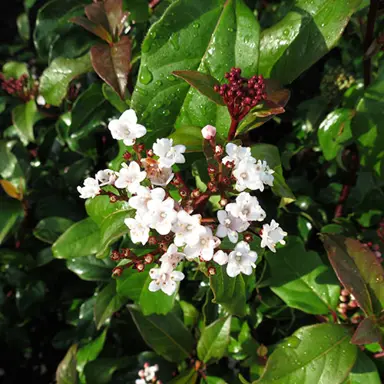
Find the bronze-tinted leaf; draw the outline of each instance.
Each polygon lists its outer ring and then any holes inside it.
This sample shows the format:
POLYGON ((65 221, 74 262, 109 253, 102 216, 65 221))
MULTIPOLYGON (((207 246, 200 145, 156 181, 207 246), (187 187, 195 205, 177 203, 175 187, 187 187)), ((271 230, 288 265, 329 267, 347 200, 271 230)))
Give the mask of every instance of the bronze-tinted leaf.
POLYGON ((99 37, 108 43, 112 43, 112 38, 109 32, 105 29, 103 25, 99 24, 95 24, 95 23, 83 17, 75 17, 69 20, 72 22, 80 26, 99 37))
POLYGON ((105 11, 104 4, 103 2, 99 2, 97 3, 93 3, 85 7, 85 13, 88 19, 93 22, 93 23, 102 25, 104 29, 110 32, 110 28, 107 16, 105 11))
POLYGON ((367 317, 360 323, 353 336, 351 340, 353 344, 361 345, 366 344, 377 343, 375 342, 382 343, 382 335, 379 327, 375 318, 371 317, 367 317))
POLYGON ((127 83, 127 77, 129 72, 130 66, 131 42, 127 36, 123 36, 120 41, 112 45, 103 44, 99 44, 91 48, 91 59, 93 67, 98 75, 118 93, 123 100, 127 83))

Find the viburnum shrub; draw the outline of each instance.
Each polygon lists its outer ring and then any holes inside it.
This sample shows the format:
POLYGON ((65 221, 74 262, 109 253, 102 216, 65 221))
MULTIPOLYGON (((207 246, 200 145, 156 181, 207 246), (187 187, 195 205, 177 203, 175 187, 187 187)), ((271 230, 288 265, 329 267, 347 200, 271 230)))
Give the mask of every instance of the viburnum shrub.
POLYGON ((5 384, 24 383, 105 384, 381 384, 384 376, 384 274, 382 257, 384 238, 384 88, 383 47, 384 5, 382 0, 16 0, 4 8, 0 53, 0 329, 0 381, 5 384))

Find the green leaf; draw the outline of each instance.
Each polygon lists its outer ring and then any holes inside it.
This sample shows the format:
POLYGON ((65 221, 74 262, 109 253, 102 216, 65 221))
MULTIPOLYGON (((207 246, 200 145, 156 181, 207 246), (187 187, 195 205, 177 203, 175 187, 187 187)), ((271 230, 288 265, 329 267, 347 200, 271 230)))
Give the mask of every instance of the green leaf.
POLYGON ((29 142, 34 142, 35 140, 33 129, 34 124, 41 119, 41 116, 37 109, 36 104, 34 100, 31 100, 25 104, 21 104, 15 107, 12 112, 12 119, 14 126, 19 134, 21 139, 28 143, 29 142))
POLYGON ((28 67, 26 63, 13 61, 8 61, 10 62, 5 63, 2 68, 2 72, 4 75, 6 79, 11 79, 9 78, 17 79, 21 77, 23 75, 29 75, 28 67))
POLYGON ((180 300, 179 303, 184 315, 184 323, 187 327, 191 327, 195 326, 198 320, 199 316, 199 311, 192 304, 187 302, 188 301, 180 300))
POLYGON ((90 361, 95 360, 102 350, 105 342, 107 331, 107 327, 98 337, 79 349, 77 353, 77 371, 82 375, 85 365, 90 361))
POLYGON ((268 359, 263 376, 253 384, 273 384, 312 383, 341 383, 347 376, 351 370, 355 362, 357 355, 357 347, 350 343, 350 335, 348 330, 339 325, 333 324, 320 324, 301 328, 281 343, 277 347, 268 359))
POLYGON ((100 231, 96 223, 91 218, 87 218, 74 224, 65 232, 59 237, 52 247, 53 254, 55 258, 59 258, 70 259, 85 256, 96 253, 100 248, 100 231))
POLYGON ((78 384, 78 378, 76 368, 77 361, 76 360, 77 349, 77 345, 72 345, 67 352, 64 358, 60 363, 56 371, 56 380, 57 384, 78 384))
POLYGON ((381 344, 383 336, 379 325, 377 320, 373 317, 367 317, 359 324, 352 338, 351 342, 354 344, 359 345, 377 343, 381 344))
POLYGON ((132 365, 132 357, 123 357, 121 358, 99 358, 95 360, 91 361, 87 363, 84 369, 84 373, 87 383, 98 384, 109 384, 115 371, 124 368, 128 367, 132 365))
POLYGON ((133 319, 138 329, 144 340, 155 352, 163 357, 167 360, 175 362, 180 362, 189 356, 192 351, 194 343, 194 339, 190 333, 185 327, 180 319, 176 316, 174 312, 171 312, 164 316, 158 315, 144 316, 137 308, 133 306, 129 308, 133 319))
POLYGON ((87 199, 85 206, 87 213, 93 220, 96 223, 100 226, 104 220, 110 215, 115 212, 120 211, 126 209, 126 211, 129 207, 128 202, 120 201, 111 204, 109 196, 105 195, 99 195, 91 199, 87 199))
POLYGON ((203 138, 201 132, 201 127, 183 126, 178 129, 172 133, 169 137, 173 140, 174 145, 182 144, 186 146, 186 152, 199 152, 203 151, 203 138))
POLYGON ((197 381, 198 377, 198 373, 195 369, 191 369, 177 376, 170 381, 169 384, 195 384, 197 381))
POLYGON ((89 281, 104 281, 109 282, 111 279, 112 270, 115 266, 115 263, 110 260, 109 258, 99 259, 93 255, 87 256, 79 257, 67 260, 67 268, 79 276, 81 279, 89 281))
POLYGON ((61 234, 62 234, 74 223, 70 220, 65 218, 59 217, 50 217, 44 219, 39 222, 33 232, 34 236, 40 240, 50 244, 53 244, 61 234))
POLYGON ((177 128, 184 126, 196 126, 201 128, 207 124, 214 125, 223 136, 227 136, 230 124, 230 117, 225 107, 218 106, 206 97, 180 80, 171 75, 172 71, 183 70, 193 70, 208 74, 222 81, 225 73, 235 66, 242 68, 244 76, 253 76, 257 71, 259 48, 259 25, 251 10, 240 0, 197 0, 193 2, 181 0, 171 4, 158 22, 151 27, 142 45, 141 67, 139 73, 139 80, 132 97, 132 107, 138 113, 139 121, 147 127, 150 133, 149 139, 168 135, 177 120, 177 128))
POLYGON ((322 234, 321 237, 328 255, 330 261, 340 281, 344 286, 355 298, 359 305, 367 315, 377 314, 382 311, 384 303, 384 271, 380 263, 373 252, 367 247, 356 240, 339 235, 329 234, 322 234))
POLYGON ((259 72, 266 77, 278 80, 283 84, 290 83, 335 46, 351 16, 360 4, 361 0, 312 0, 297 0, 294 6, 281 21, 271 27, 264 30, 261 36, 259 72))
POLYGON ((102 79, 118 93, 122 99, 124 98, 128 79, 128 75, 130 67, 131 45, 131 39, 127 36, 122 36, 118 42, 111 45, 107 44, 100 44, 96 45, 91 48, 91 57, 93 68, 99 76, 102 79))
POLYGON ((218 93, 214 91, 214 87, 220 85, 219 81, 209 74, 205 74, 197 71, 182 71, 173 71, 172 74, 182 79, 196 89, 202 94, 218 105, 224 106, 225 104, 221 97, 218 93))
POLYGON ((13 199, 7 198, 9 197, 0 196, 0 244, 2 244, 6 237, 14 228, 21 220, 24 216, 24 211, 21 202, 13 199))
POLYGON ((97 294, 96 299, 94 310, 94 318, 97 329, 100 329, 104 324, 116 311, 118 311, 125 302, 116 292, 116 281, 112 280, 104 289, 97 294))
POLYGON ((55 106, 59 106, 67 94, 67 89, 71 81, 77 77, 92 70, 91 66, 89 54, 88 54, 76 59, 69 59, 61 57, 55 59, 43 73, 40 79, 40 93, 45 99, 47 103, 55 106))
POLYGON ((30 36, 30 28, 29 21, 27 13, 22 13, 17 17, 16 21, 19 35, 24 41, 28 41, 30 36))
POLYGON ((138 304, 144 316, 147 316, 152 314, 165 315, 171 311, 174 305, 175 298, 177 291, 172 295, 170 297, 161 291, 152 292, 148 289, 149 285, 152 280, 149 275, 149 269, 139 273, 137 270, 131 268, 125 270, 122 276, 117 279, 117 291, 121 296, 130 298, 138 304))
POLYGON ((369 357, 362 351, 358 351, 358 356, 354 366, 347 379, 343 384, 381 384, 380 376, 375 365, 369 357))
POLYGON ((313 314, 325 314, 335 310, 339 302, 340 289, 340 285, 332 270, 328 266, 324 265, 317 253, 313 251, 306 251, 303 243, 301 239, 297 237, 287 237, 287 245, 279 249, 277 253, 267 252, 265 256, 269 264, 271 275, 271 279, 270 283, 272 291, 282 299, 288 306, 313 314))
POLYGON ((234 278, 228 276, 225 270, 225 266, 215 266, 216 270, 216 274, 210 277, 210 285, 214 295, 213 302, 222 305, 230 314, 241 317, 245 315, 246 311, 246 285, 242 273, 234 278))
POLYGON ((341 108, 329 113, 318 129, 318 137, 320 145, 326 160, 331 160, 335 158, 343 147, 345 143, 349 141, 352 137, 351 126, 351 122, 355 112, 349 109, 341 108))
POLYGON ((104 96, 105 99, 117 110, 121 113, 125 112, 129 107, 129 100, 125 98, 124 102, 115 91, 108 84, 104 83, 102 86, 102 92, 104 96))
POLYGON ((217 359, 221 359, 225 355, 229 341, 230 332, 231 324, 231 316, 227 316, 219 319, 205 328, 202 333, 198 342, 197 349, 198 359, 206 363, 212 360, 217 359))

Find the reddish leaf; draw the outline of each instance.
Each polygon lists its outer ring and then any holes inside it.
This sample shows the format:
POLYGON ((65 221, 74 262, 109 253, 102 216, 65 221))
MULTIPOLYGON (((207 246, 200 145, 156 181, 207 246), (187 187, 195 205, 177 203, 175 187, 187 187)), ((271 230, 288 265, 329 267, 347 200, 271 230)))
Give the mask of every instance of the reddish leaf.
POLYGON ((382 335, 379 327, 375 319, 371 317, 367 317, 360 323, 353 336, 351 340, 353 344, 361 345, 366 344, 377 343, 375 342, 382 343, 382 335))
POLYGON ((281 107, 286 107, 284 106, 288 103, 290 96, 290 92, 288 89, 282 88, 281 84, 277 81, 272 79, 265 79, 267 98, 267 100, 272 102, 277 105, 281 107))
POLYGON ((99 25, 103 26, 106 31, 111 32, 107 16, 105 11, 104 4, 103 2, 99 2, 97 3, 93 3, 85 7, 85 13, 89 20, 98 25, 99 25))
POLYGON ((322 234, 321 237, 328 255, 330 261, 340 281, 351 294, 353 294, 360 306, 367 315, 377 314, 381 312, 384 304, 384 270, 374 254, 365 246, 356 240, 333 234, 322 234))
POLYGON ((210 75, 202 73, 197 71, 187 70, 182 70, 180 71, 173 71, 172 74, 184 80, 189 84, 196 89, 202 94, 209 98, 212 101, 219 105, 225 106, 225 104, 220 95, 214 91, 214 85, 220 85, 219 81, 210 75))
POLYGON ((130 66, 131 42, 127 36, 123 36, 120 41, 112 45, 102 44, 97 45, 91 48, 91 59, 93 67, 98 75, 118 93, 123 100, 127 83, 127 77, 129 72, 130 66))
POLYGON ((112 38, 109 32, 100 24, 96 24, 93 22, 83 17, 75 17, 69 20, 72 22, 80 26, 99 37, 108 43, 112 43, 112 38))
POLYGON ((123 12, 123 7, 122 0, 104 0, 104 6, 107 17, 109 23, 111 35, 117 37, 122 33, 124 27, 124 23, 128 15, 128 14, 123 12))

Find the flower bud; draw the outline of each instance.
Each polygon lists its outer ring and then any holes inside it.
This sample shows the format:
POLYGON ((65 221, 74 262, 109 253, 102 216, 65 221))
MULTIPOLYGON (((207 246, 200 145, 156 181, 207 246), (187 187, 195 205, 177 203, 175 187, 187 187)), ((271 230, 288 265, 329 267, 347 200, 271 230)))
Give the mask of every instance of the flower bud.
POLYGON ((113 250, 115 251, 112 251, 111 257, 110 255, 111 260, 116 261, 120 260, 120 255, 118 251, 117 250, 113 250))
POLYGON ((148 240, 149 245, 155 245, 157 244, 157 240, 155 236, 150 236, 148 240))
POLYGON ((224 150, 222 146, 220 145, 216 145, 215 150, 215 155, 217 156, 221 156, 223 154, 224 150))
POLYGON ((145 254, 144 260, 146 264, 151 264, 154 260, 154 256, 150 253, 146 255, 145 254))
POLYGON ((216 129, 214 126, 210 125, 206 125, 201 131, 203 138, 207 140, 212 140, 216 135, 216 129))
POLYGON ((248 233, 244 235, 244 241, 249 242, 247 243, 252 242, 253 238, 254 237, 250 234, 248 233))
POLYGON ((121 276, 123 272, 123 268, 121 267, 115 267, 112 271, 112 277, 116 278, 121 276))
POLYGON ((132 158, 132 157, 131 153, 130 153, 126 151, 123 155, 123 158, 128 161, 132 158))
POLYGON ((262 344, 258 347, 257 351, 257 355, 261 357, 265 357, 268 353, 268 350, 266 346, 262 344))
POLYGON ((110 202, 112 203, 116 203, 118 201, 117 196, 113 195, 111 195, 110 198, 110 202))
POLYGON ((138 271, 138 272, 142 272, 145 268, 145 265, 142 263, 138 263, 137 265, 136 263, 136 267, 138 271))
POLYGON ((208 268, 208 274, 212 276, 216 274, 216 270, 215 267, 212 266, 208 268))

